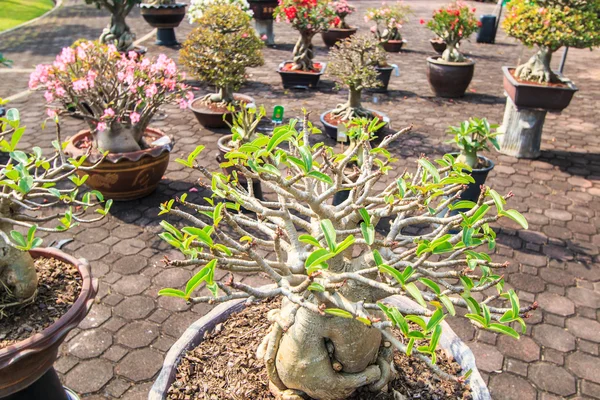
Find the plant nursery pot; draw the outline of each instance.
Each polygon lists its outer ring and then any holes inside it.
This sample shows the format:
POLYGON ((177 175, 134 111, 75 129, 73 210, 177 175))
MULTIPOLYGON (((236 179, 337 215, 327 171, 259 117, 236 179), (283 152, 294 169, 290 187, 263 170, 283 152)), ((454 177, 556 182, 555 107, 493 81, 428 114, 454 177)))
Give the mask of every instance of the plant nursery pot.
MULTIPOLYGON (((228 127, 227 122, 232 123, 232 113, 227 110, 214 110, 201 103, 203 98, 195 98, 189 105, 190 111, 191 109, 196 118, 201 125, 206 128, 211 128, 215 129, 228 127)), ((237 100, 246 104, 254 103, 254 99, 252 97, 236 93, 232 96, 237 100)))
MULTIPOLYGON (((171 139, 160 130, 152 128, 146 128, 145 136, 153 141, 161 140, 161 144, 150 148, 128 153, 109 153, 100 164, 91 171, 78 171, 79 176, 88 175, 89 177, 85 184, 92 189, 100 191, 107 199, 120 200, 131 200, 143 197, 153 192, 164 175, 169 162, 169 155, 173 145, 171 139)), ((91 139, 91 134, 89 130, 83 130, 69 139, 65 153, 75 158, 82 156, 87 151, 77 146, 85 139, 91 139)), ((89 159, 84 162, 83 166, 88 167, 94 164, 89 159)))
POLYGON ((513 75, 514 67, 503 66, 504 78, 504 89, 517 108, 535 108, 558 112, 563 110, 569 105, 575 93, 578 89, 571 81, 558 74, 559 78, 563 83, 561 84, 542 84, 517 80, 513 75))
POLYGON ((287 61, 280 64, 277 72, 281 75, 282 83, 284 88, 300 88, 305 89, 310 88, 314 88, 318 85, 321 75, 323 75, 326 69, 326 63, 315 63, 315 67, 320 67, 320 71, 316 72, 296 71, 287 71, 283 69, 288 65, 293 63, 291 61, 287 61))
MULTIPOLYGON (((218 139, 217 145, 219 152, 216 158, 219 163, 226 162, 225 154, 233 149, 227 145, 232 138, 233 134, 228 134, 218 139)), ((254 181, 252 186, 255 197, 261 200, 263 199, 262 189, 260 181, 254 181)), ((244 175, 238 171, 237 173, 240 184, 246 188, 248 183, 244 175)), ((233 167, 228 167, 223 169, 227 175, 231 175, 236 169, 233 167)))
POLYGON ((274 20, 274 16, 273 16, 275 9, 278 5, 278 1, 270 0, 250 0, 248 1, 250 9, 253 11, 253 18, 256 20, 274 20))
POLYGON ((322 39, 325 44, 329 48, 333 47, 336 43, 352 36, 357 32, 357 28, 343 29, 335 28, 331 28, 321 33, 322 39))
MULTIPOLYGON (((326 134, 333 139, 337 141, 337 136, 338 132, 337 125, 327 121, 326 117, 329 113, 333 111, 333 109, 326 111, 320 115, 320 120, 324 127, 326 134)), ((383 127, 378 130, 377 133, 383 132, 388 125, 390 120, 387 115, 379 111, 369 110, 373 112, 380 120, 386 123, 383 127)))
POLYGON ((71 394, 67 395, 58 380, 56 373, 52 367, 57 358, 59 348, 69 331, 76 327, 85 317, 92 306, 98 287, 98 280, 91 277, 91 271, 87 261, 73 257, 55 248, 37 248, 29 251, 33 258, 54 258, 77 267, 82 280, 81 293, 70 309, 55 322, 44 330, 28 338, 0 350, 0 398, 13 399, 69 399, 73 398, 71 394))
POLYGON ((186 12, 185 10, 186 4, 182 3, 179 3, 167 5, 153 5, 142 3, 140 6, 141 14, 148 24, 157 29, 156 42, 157 45, 168 46, 174 46, 178 44, 175 33, 174 28, 178 26, 185 16, 186 12))
POLYGON ((437 53, 441 55, 446 49, 447 45, 446 44, 443 40, 439 39, 431 39, 430 42, 433 48, 437 53))
POLYGON ((464 62, 447 62, 442 60, 441 57, 427 57, 428 64, 427 75, 430 86, 436 96, 450 98, 462 97, 465 93, 473 77, 475 62, 469 58, 464 62))
MULTIPOLYGON (((486 157, 482 156, 478 156, 480 163, 486 167, 473 169, 470 174, 474 178, 475 182, 474 183, 470 183, 460 196, 461 200, 469 200, 475 202, 477 201, 481 192, 481 185, 485 184, 488 175, 490 171, 494 168, 495 164, 492 160, 486 157)), ((451 153, 455 158, 459 156, 459 153, 451 153)))
POLYGON ((391 65, 384 67, 376 67, 378 74, 376 79, 381 82, 381 86, 374 88, 368 90, 375 92, 387 92, 390 80, 393 72, 396 67, 391 65))
POLYGON ((387 52, 393 53, 397 53, 400 52, 405 42, 404 40, 388 40, 390 41, 381 42, 383 49, 387 52))
MULTIPOLYGON (((148 400, 163 400, 167 398, 169 388, 176 378, 178 364, 186 352, 198 346, 203 340, 206 333, 213 331, 217 325, 227 320, 229 316, 245 308, 245 299, 234 300, 217 305, 214 309, 191 325, 171 348, 166 356, 160 373, 153 385, 148 396, 148 400)), ((473 370, 467 382, 471 389, 473 400, 490 400, 491 396, 475 364, 475 358, 472 352, 460 338, 455 334, 446 321, 441 322, 442 332, 439 343, 439 347, 447 351, 462 368, 463 373, 473 370)), ((393 296, 384 300, 385 303, 395 306, 400 306, 420 309, 419 305, 404 297, 398 296, 393 296)))

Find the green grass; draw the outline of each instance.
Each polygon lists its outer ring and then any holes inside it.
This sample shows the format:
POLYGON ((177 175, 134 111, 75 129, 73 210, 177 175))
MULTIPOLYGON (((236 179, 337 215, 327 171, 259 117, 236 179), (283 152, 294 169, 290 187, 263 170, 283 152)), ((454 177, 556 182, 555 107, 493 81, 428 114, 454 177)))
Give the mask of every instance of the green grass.
POLYGON ((54 2, 51 0, 2 0, 0 3, 0 32, 6 30, 42 15, 54 7, 54 2))

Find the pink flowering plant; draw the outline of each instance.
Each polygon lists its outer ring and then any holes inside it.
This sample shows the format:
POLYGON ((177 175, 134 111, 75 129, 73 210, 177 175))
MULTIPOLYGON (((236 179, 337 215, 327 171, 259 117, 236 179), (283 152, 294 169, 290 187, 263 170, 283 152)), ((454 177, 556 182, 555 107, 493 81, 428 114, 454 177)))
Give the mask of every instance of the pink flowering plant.
POLYGON ((44 96, 49 106, 47 113, 51 116, 69 109, 73 110, 87 122, 94 138, 93 147, 111 153, 120 153, 136 151, 150 146, 144 139, 144 133, 154 115, 162 104, 175 103, 185 109, 194 96, 182 82, 184 76, 179 71, 174 61, 162 54, 155 58, 140 58, 137 53, 120 54, 114 45, 103 45, 96 42, 83 42, 74 48, 67 47, 59 54, 53 64, 39 65, 31 75, 29 85, 30 89, 45 90, 44 96))
POLYGON ((409 6, 400 2, 390 5, 388 5, 384 2, 381 7, 373 8, 368 9, 365 18, 365 22, 375 22, 375 25, 371 27, 371 30, 380 41, 387 42, 391 40, 398 41, 403 40, 400 30, 408 17, 412 12, 409 6))
POLYGON ((334 1, 330 4, 336 16, 330 26, 337 29, 352 29, 345 20, 346 17, 352 14, 356 11, 356 8, 348 3, 346 0, 341 0, 337 1, 334 1))
POLYGON ((475 17, 475 8, 471 8, 465 3, 458 1, 434 11, 432 19, 428 21, 420 20, 421 24, 425 24, 428 28, 442 39, 446 43, 447 48, 442 55, 443 60, 449 62, 462 62, 466 59, 458 50, 458 46, 461 40, 467 38, 478 29, 481 23, 475 17))

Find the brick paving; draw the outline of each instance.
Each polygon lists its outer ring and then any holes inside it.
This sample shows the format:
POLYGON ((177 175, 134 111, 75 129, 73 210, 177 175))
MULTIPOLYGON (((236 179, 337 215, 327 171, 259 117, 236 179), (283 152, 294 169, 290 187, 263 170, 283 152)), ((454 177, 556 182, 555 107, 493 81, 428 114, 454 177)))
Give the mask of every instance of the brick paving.
MULTIPOLYGON (((524 304, 538 301, 541 308, 528 319, 528 333, 517 341, 488 332, 475 330, 466 320, 450 320, 451 325, 472 348, 494 399, 543 400, 600 398, 600 270, 598 266, 600 239, 600 143, 596 111, 600 104, 600 70, 598 52, 570 50, 565 73, 581 88, 569 108, 559 115, 548 114, 539 160, 519 160, 496 153, 487 154, 497 162, 488 182, 499 191, 516 193, 511 204, 527 217, 531 229, 522 232, 510 221, 499 223, 498 247, 493 259, 511 262, 507 272, 508 286, 516 288, 524 304)), ((157 298, 156 292, 164 286, 181 286, 193 274, 191 269, 165 268, 160 260, 166 255, 171 258, 179 256, 158 238, 157 204, 191 188, 199 176, 172 161, 158 191, 143 200, 115 204, 111 215, 99 223, 70 232, 75 240, 64 247, 67 252, 90 260, 93 272, 100 280, 100 292, 88 318, 68 336, 56 366, 65 383, 89 399, 144 399, 161 365, 163 355, 187 326, 210 309, 207 305, 188 306, 170 298, 157 298)), ((396 144, 392 151, 401 158, 400 165, 411 167, 422 152, 434 158, 450 150, 444 132, 447 127, 471 116, 483 116, 500 123, 504 110, 501 65, 515 65, 532 53, 500 32, 496 45, 464 43, 464 50, 477 61, 475 76, 466 97, 454 101, 433 97, 426 81, 426 57, 433 54, 428 41, 433 35, 419 24, 441 1, 405 1, 415 8, 415 15, 405 27, 407 50, 388 58, 400 66, 401 76, 392 78, 389 94, 365 94, 366 105, 389 114, 396 129, 412 123, 415 129, 396 144)), ((64 7, 48 19, 2 37, 0 48, 20 68, 28 68, 38 62, 51 61, 60 48, 81 37, 95 38, 109 19, 107 15, 75 0, 66 0, 64 7)), ((265 49, 265 66, 249 71, 249 82, 242 90, 270 109, 276 104, 284 104, 287 116, 298 116, 302 107, 312 110, 315 123, 318 114, 344 100, 347 92, 335 90, 333 82, 327 76, 316 91, 284 91, 274 69, 289 55, 297 34, 284 25, 276 27, 277 47, 265 49)), ((166 107, 166 118, 151 124, 176 137, 176 146, 171 159, 188 153, 199 144, 207 146, 205 162, 209 168, 218 168, 213 156, 219 134, 201 128, 189 111, 166 107)), ((48 147, 54 135, 49 127, 42 131, 43 99, 38 93, 14 101, 29 128, 22 144, 26 147, 42 143, 48 147)), ((27 73, 1 73, 0 95, 5 97, 26 89, 27 73)), ((139 38, 150 30, 135 11, 128 20, 139 38)), ((81 121, 65 119, 63 129, 69 135, 85 127, 81 121)), ((177 59, 176 50, 158 48, 149 40, 144 43, 152 55, 162 51, 177 59)), ((328 54, 319 37, 315 39, 317 60, 326 61, 328 54)), ((191 28, 185 21, 176 33, 183 40, 191 28)), ((349 18, 365 32, 368 28, 359 15, 349 18)), ((359 13, 379 3, 358 1, 359 13)), ((494 5, 473 3, 480 11, 491 12, 494 5)), ((247 276, 243 281, 264 282, 261 276, 247 276)), ((201 191, 189 196, 198 199, 206 194, 201 191)))

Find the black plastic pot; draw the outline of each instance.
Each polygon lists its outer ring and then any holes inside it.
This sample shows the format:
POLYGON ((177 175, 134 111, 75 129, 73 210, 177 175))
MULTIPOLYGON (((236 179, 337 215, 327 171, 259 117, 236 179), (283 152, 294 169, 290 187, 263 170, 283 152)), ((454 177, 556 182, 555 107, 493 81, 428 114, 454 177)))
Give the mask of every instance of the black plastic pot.
MULTIPOLYGON (((468 186, 462 193, 460 198, 463 200, 469 200, 475 202, 477 201, 481 192, 481 186, 485 184, 487 178, 489 173, 495 166, 494 162, 490 159, 486 157, 482 156, 478 156, 479 159, 486 167, 479 169, 473 169, 470 175, 474 178, 475 182, 468 185, 468 186)), ((459 153, 451 153, 455 158, 459 156, 459 153)))
POLYGON ((375 67, 378 72, 377 79, 381 82, 381 86, 369 90, 376 92, 387 92, 389 83, 395 66, 388 66, 386 67, 375 67))
POLYGON ((274 18, 273 14, 275 9, 278 5, 278 0, 250 0, 248 1, 250 9, 253 11, 253 18, 256 20, 273 20, 274 18))
POLYGON ((476 38, 477 43, 486 43, 493 44, 495 41, 497 24, 496 26, 497 17, 494 15, 488 15, 482 15, 480 18, 481 25, 476 38))
POLYGON ((167 46, 173 46, 178 45, 175 34, 174 28, 178 26, 185 16, 186 10, 185 11, 186 4, 182 3, 178 3, 169 5, 152 5, 142 3, 140 6, 141 14, 146 22, 153 27, 157 29, 157 39, 155 43, 158 45, 167 46))
POLYGON ((473 77, 475 64, 473 60, 468 59, 464 62, 447 62, 438 57, 427 57, 428 66, 427 75, 430 86, 436 96, 450 98, 462 97, 465 93, 473 77))
MULTIPOLYGON (((337 125, 331 124, 325 120, 325 116, 330 113, 333 109, 326 111, 320 115, 320 120, 324 127, 326 134, 333 139, 337 141, 337 125)), ((389 123, 389 117, 383 113, 378 111, 370 110, 382 117, 384 122, 387 123, 381 129, 375 133, 379 134, 384 132, 389 123)), ((378 138, 381 139, 381 137, 378 138)))
POLYGON ((284 88, 299 88, 304 89, 317 87, 320 80, 321 75, 323 75, 326 69, 326 63, 320 63, 321 67, 320 72, 287 71, 282 70, 285 65, 292 63, 291 61, 287 61, 280 64, 277 72, 281 75, 282 83, 284 88))

